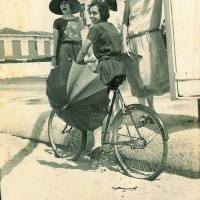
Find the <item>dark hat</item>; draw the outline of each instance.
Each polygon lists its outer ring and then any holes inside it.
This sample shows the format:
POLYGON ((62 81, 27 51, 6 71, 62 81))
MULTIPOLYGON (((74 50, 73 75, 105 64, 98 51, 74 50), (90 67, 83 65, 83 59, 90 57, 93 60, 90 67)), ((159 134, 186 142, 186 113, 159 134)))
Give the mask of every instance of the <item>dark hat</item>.
POLYGON ((105 2, 106 2, 110 9, 110 10, 117 11, 117 4, 116 0, 105 0, 105 2))
POLYGON ((116 0, 92 0, 92 3, 99 2, 105 2, 108 6, 110 9, 110 10, 117 11, 117 4, 116 0))
POLYGON ((72 14, 74 14, 80 12, 81 8, 81 5, 79 1, 75 0, 52 0, 49 4, 49 9, 52 13, 60 15, 64 15, 63 14, 60 8, 60 4, 64 1, 66 1, 70 3, 71 5, 71 10, 72 14))

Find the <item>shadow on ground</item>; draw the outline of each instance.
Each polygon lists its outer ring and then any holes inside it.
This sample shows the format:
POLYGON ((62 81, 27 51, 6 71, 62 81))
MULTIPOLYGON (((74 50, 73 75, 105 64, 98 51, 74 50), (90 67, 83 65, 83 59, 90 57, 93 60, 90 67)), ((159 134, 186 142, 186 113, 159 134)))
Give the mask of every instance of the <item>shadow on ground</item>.
MULTIPOLYGON (((77 161, 69 161, 65 160, 63 164, 63 161, 62 163, 50 161, 42 160, 37 160, 41 165, 45 165, 57 169, 55 168, 72 169, 78 169, 84 171, 99 171, 102 173, 108 170, 120 173, 124 173, 119 165, 119 163, 114 153, 114 152, 108 154, 102 153, 101 157, 98 159, 91 159, 87 156, 86 155, 87 151, 83 151, 82 155, 79 157, 77 161)), ((52 150, 46 149, 45 151, 50 154, 54 154, 52 150)), ((60 158, 58 158, 58 162, 60 158)))
MULTIPOLYGON (((32 153, 34 149, 38 146, 38 142, 34 142, 33 140, 30 140, 28 144, 22 149, 10 160, 3 165, 1 169, 1 180, 7 175, 18 165, 22 162, 25 158, 26 157, 32 153)), ((47 111, 43 113, 38 117, 37 121, 36 121, 31 134, 31 138, 40 138, 40 136, 42 132, 44 125, 49 115, 50 111, 47 111)))
POLYGON ((163 121, 167 129, 169 134, 176 132, 182 131, 185 130, 198 129, 199 127, 198 122, 198 118, 193 116, 182 115, 178 115, 166 114, 159 113, 159 114, 163 121))
MULTIPOLYGON (((92 160, 84 159, 84 154, 85 156, 86 152, 83 152, 82 156, 75 162, 74 161, 75 165, 72 165, 66 161, 65 163, 50 162, 43 160, 38 160, 39 163, 43 165, 47 165, 53 168, 54 168, 77 169, 85 171, 91 170, 95 171, 96 170, 101 171, 108 170, 115 171, 120 173, 124 173, 121 169, 119 165, 119 163, 114 153, 110 154, 102 154, 101 158, 98 160, 92 160)), ((171 134, 181 131, 196 129, 198 129, 198 118, 196 117, 184 115, 177 115, 165 114, 159 113, 159 114, 164 122, 168 130, 168 133, 171 134)), ((199 172, 194 172, 177 169, 171 168, 168 165, 165 169, 166 172, 187 177, 196 179, 200 177, 200 176, 199 172)), ((93 144, 93 134, 94 133, 90 132, 88 134, 88 138, 86 151, 90 150, 93 144)), ((53 151, 46 150, 47 153, 53 154, 53 151)))

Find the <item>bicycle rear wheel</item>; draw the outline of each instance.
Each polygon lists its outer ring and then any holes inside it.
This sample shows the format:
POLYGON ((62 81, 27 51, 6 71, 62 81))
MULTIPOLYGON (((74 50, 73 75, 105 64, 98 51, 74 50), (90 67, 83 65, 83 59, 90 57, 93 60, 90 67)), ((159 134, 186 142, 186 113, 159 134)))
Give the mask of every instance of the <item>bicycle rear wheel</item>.
POLYGON ((116 116, 114 127, 114 142, 116 142, 115 148, 115 152, 118 159, 125 173, 130 176, 141 179, 153 180, 160 175, 163 170, 166 161, 168 150, 168 136, 167 131, 159 115, 147 107, 139 104, 128 105, 126 110, 126 114, 123 114, 121 110, 116 116))
POLYGON ((57 116, 54 110, 52 110, 52 111, 49 118, 48 125, 48 135, 51 145, 56 157, 65 158, 73 161, 77 160, 86 146, 87 135, 87 131, 81 131, 68 125, 61 119, 57 116))

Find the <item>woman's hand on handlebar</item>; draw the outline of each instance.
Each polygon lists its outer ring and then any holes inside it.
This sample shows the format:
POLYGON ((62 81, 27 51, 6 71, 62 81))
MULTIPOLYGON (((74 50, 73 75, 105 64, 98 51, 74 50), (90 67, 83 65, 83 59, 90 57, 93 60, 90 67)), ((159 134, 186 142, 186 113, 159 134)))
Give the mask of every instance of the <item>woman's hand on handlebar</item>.
POLYGON ((96 62, 96 59, 89 59, 84 61, 86 63, 92 63, 96 62))
POLYGON ((96 62, 97 59, 96 58, 93 54, 88 53, 85 57, 84 60, 85 63, 92 63, 96 62))

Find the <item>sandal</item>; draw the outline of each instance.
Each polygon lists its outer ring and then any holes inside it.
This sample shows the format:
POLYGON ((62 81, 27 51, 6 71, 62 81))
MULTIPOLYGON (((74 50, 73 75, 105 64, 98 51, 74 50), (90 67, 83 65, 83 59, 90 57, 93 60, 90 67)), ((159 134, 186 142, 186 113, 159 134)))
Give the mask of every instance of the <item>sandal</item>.
POLYGON ((100 147, 102 146, 98 147, 92 150, 88 153, 87 152, 87 157, 88 155, 91 159, 95 159, 99 158, 102 152, 102 147, 100 147))
POLYGON ((144 117, 146 116, 142 115, 139 120, 138 127, 138 128, 143 127, 148 123, 149 117, 150 116, 144 117))
POLYGON ((145 117, 146 116, 142 115, 139 120, 138 127, 138 128, 143 127, 149 122, 150 124, 154 124, 155 122, 149 115, 145 117))
POLYGON ((150 116, 149 118, 149 123, 151 124, 155 124, 155 122, 150 116))

